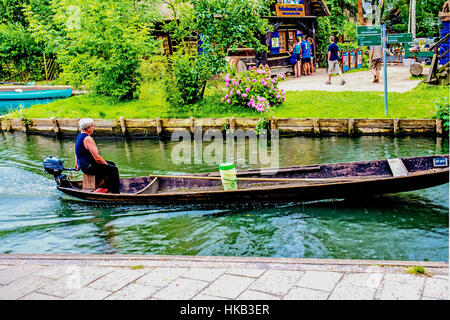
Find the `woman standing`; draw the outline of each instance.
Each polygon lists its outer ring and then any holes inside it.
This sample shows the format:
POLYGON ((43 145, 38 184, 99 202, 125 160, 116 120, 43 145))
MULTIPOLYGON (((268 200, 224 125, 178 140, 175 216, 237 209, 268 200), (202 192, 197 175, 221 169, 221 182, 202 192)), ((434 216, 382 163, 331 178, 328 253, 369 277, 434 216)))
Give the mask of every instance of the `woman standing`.
POLYGON ((291 52, 292 56, 295 60, 294 66, 294 70, 295 78, 299 78, 301 75, 301 44, 299 38, 296 37, 295 39, 295 43, 294 44, 291 52))

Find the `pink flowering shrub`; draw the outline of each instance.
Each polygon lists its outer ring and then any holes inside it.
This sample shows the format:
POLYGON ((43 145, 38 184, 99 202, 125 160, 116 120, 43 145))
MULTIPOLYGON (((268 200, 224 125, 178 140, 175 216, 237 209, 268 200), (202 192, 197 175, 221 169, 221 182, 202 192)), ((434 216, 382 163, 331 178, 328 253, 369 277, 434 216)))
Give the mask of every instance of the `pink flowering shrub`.
POLYGON ((272 77, 269 66, 261 66, 259 67, 249 67, 249 70, 236 75, 237 76, 232 79, 228 73, 225 78, 225 85, 229 92, 222 98, 222 102, 228 104, 240 105, 240 106, 253 108, 259 112, 268 112, 271 108, 279 105, 285 101, 285 93, 283 89, 277 88, 278 83, 285 79, 285 74, 278 74, 274 77, 272 77))

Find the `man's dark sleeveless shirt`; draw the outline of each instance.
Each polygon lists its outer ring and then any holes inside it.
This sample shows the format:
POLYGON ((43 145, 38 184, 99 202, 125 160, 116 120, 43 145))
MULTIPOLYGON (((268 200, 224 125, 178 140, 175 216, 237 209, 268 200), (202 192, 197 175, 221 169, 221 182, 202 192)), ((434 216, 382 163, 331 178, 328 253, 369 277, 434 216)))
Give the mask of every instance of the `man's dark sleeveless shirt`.
POLYGON ((75 151, 79 166, 82 170, 86 168, 91 164, 92 165, 96 163, 91 153, 88 149, 85 148, 84 143, 84 139, 89 135, 85 133, 79 133, 76 139, 75 146, 75 151))

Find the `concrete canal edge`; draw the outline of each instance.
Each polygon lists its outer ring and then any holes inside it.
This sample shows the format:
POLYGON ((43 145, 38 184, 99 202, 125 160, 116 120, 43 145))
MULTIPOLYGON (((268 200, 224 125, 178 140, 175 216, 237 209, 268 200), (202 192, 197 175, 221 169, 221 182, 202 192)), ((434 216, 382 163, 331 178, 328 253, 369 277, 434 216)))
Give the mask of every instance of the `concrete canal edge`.
POLYGON ((230 299, 237 300, 315 300, 320 299, 355 300, 366 299, 371 300, 400 299, 423 300, 439 300, 448 299, 448 262, 412 261, 312 259, 293 258, 237 257, 209 256, 145 255, 14 254, 0 254, 0 299, 101 299, 212 300, 230 299), (407 272, 408 268, 420 266, 425 268, 426 274, 412 274, 407 272))
MULTIPOLYGON (((262 126, 269 130, 278 130, 279 136, 328 136, 332 135, 345 136, 374 135, 405 136, 444 136, 442 119, 357 119, 299 118, 281 118, 271 117, 262 124, 258 118, 206 118, 166 119, 126 119, 122 116, 119 120, 109 119, 95 119, 96 131, 96 136, 161 138, 168 137, 175 132, 185 130, 193 134, 197 132, 203 133, 209 130, 224 133, 228 132, 233 133, 237 130, 254 130, 262 126)), ((8 118, 8 115, 0 117, 0 127, 2 132, 20 131, 26 133, 56 136, 67 136, 76 135, 79 131, 78 122, 80 118, 70 119, 57 119, 53 117, 48 119, 38 118, 27 119, 23 118, 8 118)))

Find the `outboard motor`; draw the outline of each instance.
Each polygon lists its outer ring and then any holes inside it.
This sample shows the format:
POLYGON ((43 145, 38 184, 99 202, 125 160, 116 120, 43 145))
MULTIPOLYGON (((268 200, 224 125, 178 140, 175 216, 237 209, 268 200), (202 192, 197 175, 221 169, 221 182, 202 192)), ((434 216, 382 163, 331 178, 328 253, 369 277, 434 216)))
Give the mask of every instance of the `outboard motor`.
POLYGON ((43 166, 46 172, 53 175, 58 185, 65 185, 67 180, 67 176, 61 173, 65 170, 75 170, 73 169, 68 169, 64 168, 63 164, 63 160, 60 159, 56 157, 50 156, 43 161, 43 166))

